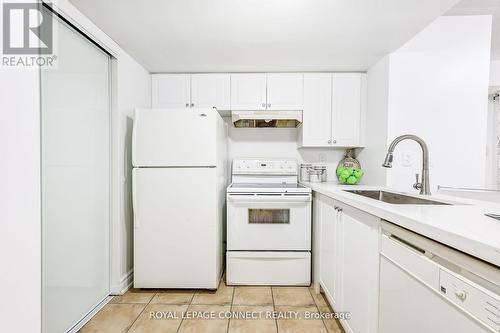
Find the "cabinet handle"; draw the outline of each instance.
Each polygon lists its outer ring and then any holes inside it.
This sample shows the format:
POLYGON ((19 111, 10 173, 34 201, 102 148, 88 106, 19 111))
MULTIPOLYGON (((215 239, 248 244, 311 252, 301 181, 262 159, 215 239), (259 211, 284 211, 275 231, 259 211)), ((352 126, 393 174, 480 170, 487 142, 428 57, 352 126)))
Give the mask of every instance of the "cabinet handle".
POLYGON ((194 107, 194 103, 191 103, 191 107, 194 107))
POLYGON ((189 107, 189 103, 185 103, 187 104, 184 106, 189 107))
POLYGON ((266 104, 264 103, 262 103, 262 107, 265 108, 266 106, 266 104))
POLYGON ((462 291, 455 291, 455 295, 458 299, 462 301, 462 302, 466 300, 467 296, 466 292, 462 291))
POLYGON ((337 140, 333 140, 333 144, 336 144, 337 142, 337 140))
POLYGON ((269 107, 271 107, 271 104, 269 103, 266 105, 269 107))
POLYGON ((328 140, 328 144, 331 144, 332 142, 332 140, 328 140))

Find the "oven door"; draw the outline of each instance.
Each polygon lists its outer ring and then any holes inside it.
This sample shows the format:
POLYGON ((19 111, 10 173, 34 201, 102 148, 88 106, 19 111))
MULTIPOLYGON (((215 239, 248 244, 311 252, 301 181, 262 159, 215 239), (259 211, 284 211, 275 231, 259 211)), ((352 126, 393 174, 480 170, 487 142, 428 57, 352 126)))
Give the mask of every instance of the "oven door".
POLYGON ((277 194, 267 193, 263 194, 231 193, 227 197, 227 249, 243 251, 258 250, 286 250, 309 251, 311 247, 311 193, 291 194, 292 193, 277 194))

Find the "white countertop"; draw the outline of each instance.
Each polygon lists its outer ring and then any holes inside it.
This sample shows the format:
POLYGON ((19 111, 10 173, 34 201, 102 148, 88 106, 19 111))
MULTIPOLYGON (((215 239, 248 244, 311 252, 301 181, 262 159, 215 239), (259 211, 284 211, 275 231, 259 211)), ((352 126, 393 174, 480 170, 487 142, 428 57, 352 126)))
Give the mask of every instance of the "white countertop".
POLYGON ((387 188, 359 185, 353 186, 340 185, 335 182, 318 183, 302 182, 302 184, 309 187, 314 191, 383 219, 474 256, 494 264, 500 267, 500 221, 485 216, 484 213, 500 214, 500 204, 492 203, 436 194, 430 197, 406 192, 404 194, 422 198, 451 203, 456 205, 421 205, 391 204, 343 191, 344 190, 385 190, 395 192, 387 188))

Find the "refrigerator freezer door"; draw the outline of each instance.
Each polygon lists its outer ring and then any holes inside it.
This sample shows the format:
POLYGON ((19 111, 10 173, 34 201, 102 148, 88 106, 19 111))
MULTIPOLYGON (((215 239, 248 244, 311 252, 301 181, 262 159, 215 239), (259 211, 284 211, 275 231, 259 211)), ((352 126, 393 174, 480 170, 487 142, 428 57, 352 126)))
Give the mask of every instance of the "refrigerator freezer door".
POLYGON ((136 109, 132 138, 132 162, 134 167, 158 167, 181 166, 217 166, 217 131, 220 127, 219 123, 223 121, 215 109, 208 108, 206 109, 136 109))
POLYGON ((133 172, 134 238, 134 288, 197 288, 216 289, 221 274, 222 258, 222 213, 223 205, 220 199, 222 195, 217 193, 217 168, 134 168, 133 172))

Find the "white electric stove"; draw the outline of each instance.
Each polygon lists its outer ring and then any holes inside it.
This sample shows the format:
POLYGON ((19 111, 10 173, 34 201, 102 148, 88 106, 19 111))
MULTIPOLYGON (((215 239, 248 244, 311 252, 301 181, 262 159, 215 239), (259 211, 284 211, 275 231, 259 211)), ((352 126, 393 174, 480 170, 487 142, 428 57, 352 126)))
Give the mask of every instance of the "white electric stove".
POLYGON ((292 159, 234 159, 232 165, 232 183, 227 190, 227 270, 226 275, 227 283, 231 285, 309 285, 311 268, 311 189, 298 184, 298 168, 297 161, 292 159))

